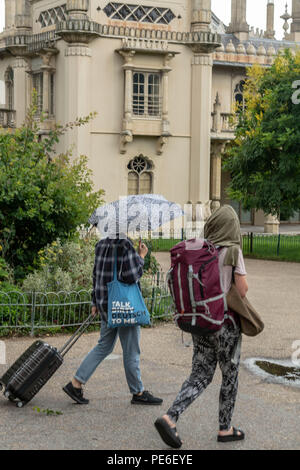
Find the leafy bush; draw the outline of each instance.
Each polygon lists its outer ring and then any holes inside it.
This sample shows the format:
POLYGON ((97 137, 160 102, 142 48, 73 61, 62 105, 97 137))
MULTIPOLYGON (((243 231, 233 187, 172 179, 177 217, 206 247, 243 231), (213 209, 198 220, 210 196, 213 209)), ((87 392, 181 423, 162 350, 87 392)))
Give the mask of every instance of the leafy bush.
POLYGON ((95 245, 97 240, 93 239, 89 240, 81 240, 77 242, 72 241, 63 243, 58 239, 39 252, 38 264, 42 267, 33 273, 28 275, 23 283, 23 290, 27 291, 50 292, 67 291, 92 288, 92 276, 94 261, 94 255, 95 245))
MULTIPOLYGON (((37 265, 41 267, 33 273, 28 275, 23 283, 23 290, 27 292, 35 291, 38 292, 52 292, 77 290, 84 289, 88 290, 92 288, 92 275, 94 264, 95 245, 99 239, 94 238, 77 241, 62 242, 60 238, 48 245, 38 253, 37 265)), ((145 260, 144 274, 155 274, 159 269, 159 265, 154 257, 148 254, 145 260)), ((147 280, 144 284, 146 289, 147 280)))
POLYGON ((13 283, 13 272, 4 259, 0 257, 0 288, 1 290, 1 285, 4 284, 13 283))

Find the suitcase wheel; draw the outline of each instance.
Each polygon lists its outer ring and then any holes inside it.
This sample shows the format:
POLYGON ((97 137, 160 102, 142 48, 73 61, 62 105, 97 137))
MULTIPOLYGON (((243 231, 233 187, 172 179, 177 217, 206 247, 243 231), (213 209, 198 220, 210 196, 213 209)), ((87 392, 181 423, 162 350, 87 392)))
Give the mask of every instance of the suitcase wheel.
POLYGON ((16 401, 16 405, 18 408, 22 408, 24 405, 24 403, 22 401, 18 401, 17 403, 16 401))
POLYGON ((11 395, 10 392, 6 391, 4 393, 5 398, 9 399, 11 395))

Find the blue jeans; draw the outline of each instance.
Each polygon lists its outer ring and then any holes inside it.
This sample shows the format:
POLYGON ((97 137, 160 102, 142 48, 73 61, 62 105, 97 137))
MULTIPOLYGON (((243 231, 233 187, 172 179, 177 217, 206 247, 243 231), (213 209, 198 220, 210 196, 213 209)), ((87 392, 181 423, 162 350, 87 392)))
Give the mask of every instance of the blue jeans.
POLYGON ((134 326, 114 328, 108 328, 107 323, 102 320, 101 325, 100 339, 94 349, 90 351, 81 364, 75 375, 75 377, 80 383, 85 384, 100 364, 108 355, 112 353, 118 337, 119 336, 123 351, 123 360, 126 378, 131 394, 138 394, 144 390, 141 380, 140 365, 140 349, 139 345, 140 335, 140 326, 134 326))

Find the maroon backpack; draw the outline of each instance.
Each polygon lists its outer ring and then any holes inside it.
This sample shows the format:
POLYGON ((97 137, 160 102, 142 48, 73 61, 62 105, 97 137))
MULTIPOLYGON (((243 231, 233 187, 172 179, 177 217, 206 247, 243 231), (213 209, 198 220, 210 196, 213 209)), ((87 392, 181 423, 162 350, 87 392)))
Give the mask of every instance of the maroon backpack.
POLYGON ((178 244, 171 249, 171 268, 168 273, 167 277, 170 291, 174 301, 176 309, 175 319, 177 324, 183 331, 202 336, 206 336, 215 333, 221 329, 227 316, 225 313, 227 309, 226 296, 223 289, 219 268, 218 251, 215 246, 206 240, 200 239, 193 239, 188 241, 184 241, 178 244))

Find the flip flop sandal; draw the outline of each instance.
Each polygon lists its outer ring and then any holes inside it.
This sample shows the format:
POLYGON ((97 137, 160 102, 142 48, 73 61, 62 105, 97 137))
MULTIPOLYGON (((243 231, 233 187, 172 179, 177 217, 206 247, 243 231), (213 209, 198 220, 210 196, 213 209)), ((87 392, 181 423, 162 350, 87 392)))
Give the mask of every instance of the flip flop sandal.
POLYGON ((179 449, 182 445, 182 442, 180 438, 176 434, 177 431, 175 426, 175 428, 170 427, 169 425, 164 418, 158 418, 155 423, 155 426, 162 439, 165 443, 167 445, 173 448, 179 449))
POLYGON ((220 442, 226 443, 227 442, 239 441, 244 439, 245 437, 245 435, 243 431, 239 429, 233 428, 233 434, 229 435, 223 436, 218 435, 217 441, 220 442))

